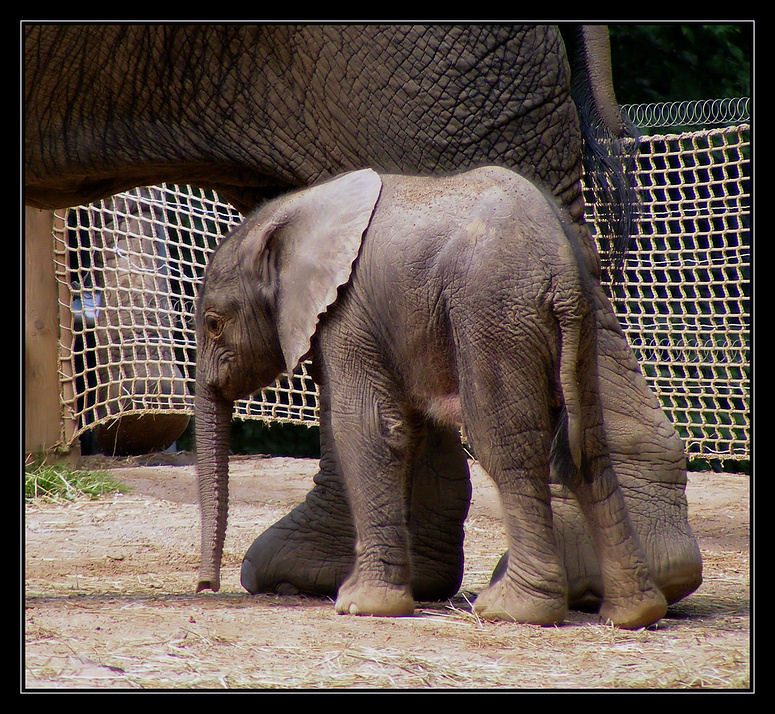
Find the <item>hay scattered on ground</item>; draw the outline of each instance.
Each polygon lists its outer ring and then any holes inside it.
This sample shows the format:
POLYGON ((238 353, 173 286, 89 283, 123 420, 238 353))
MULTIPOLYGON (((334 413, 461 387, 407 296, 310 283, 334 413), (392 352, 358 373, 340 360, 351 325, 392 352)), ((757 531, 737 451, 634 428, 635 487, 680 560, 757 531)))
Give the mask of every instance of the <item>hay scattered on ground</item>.
POLYGON ((107 465, 111 475, 132 486, 132 491, 66 503, 33 501, 25 509, 25 687, 32 689, 507 689, 745 689, 750 687, 750 591, 748 477, 740 475, 704 474, 689 475, 690 519, 705 558, 704 584, 695 594, 670 607, 667 617, 651 628, 630 632, 597 623, 595 615, 573 612, 563 626, 548 628, 484 622, 471 612, 470 602, 484 585, 503 547, 496 500, 488 482, 475 471, 473 499, 466 537, 466 572, 461 593, 448 603, 423 603, 414 617, 391 619, 337 616, 329 599, 247 595, 239 586, 240 558, 255 536, 305 497, 317 464, 305 460, 244 458, 236 461, 232 470, 232 498, 221 593, 193 594, 198 562, 199 521, 193 467, 186 463, 140 466, 127 460, 107 465))

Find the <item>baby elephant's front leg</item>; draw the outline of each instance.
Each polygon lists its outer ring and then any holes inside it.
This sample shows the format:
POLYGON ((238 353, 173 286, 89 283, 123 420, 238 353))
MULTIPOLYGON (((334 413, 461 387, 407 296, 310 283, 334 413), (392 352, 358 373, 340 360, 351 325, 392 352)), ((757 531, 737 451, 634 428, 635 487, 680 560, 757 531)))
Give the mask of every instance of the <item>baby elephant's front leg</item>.
POLYGON ((356 531, 356 558, 353 570, 339 588, 335 608, 338 613, 381 616, 401 616, 413 614, 415 604, 411 590, 411 567, 406 508, 408 461, 412 439, 410 429, 398 410, 368 399, 360 403, 372 405, 373 412, 359 421, 344 415, 354 413, 346 409, 337 414, 332 397, 332 424, 336 447, 348 494, 356 531))

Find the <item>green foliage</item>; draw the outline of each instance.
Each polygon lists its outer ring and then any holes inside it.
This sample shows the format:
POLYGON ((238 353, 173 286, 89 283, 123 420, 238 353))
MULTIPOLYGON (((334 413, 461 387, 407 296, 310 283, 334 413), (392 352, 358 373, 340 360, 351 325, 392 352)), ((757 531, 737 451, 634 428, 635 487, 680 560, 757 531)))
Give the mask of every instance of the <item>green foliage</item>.
POLYGON ((81 470, 65 465, 51 465, 44 463, 31 462, 25 465, 25 501, 31 501, 37 499, 52 501, 72 501, 79 497, 94 498, 107 493, 118 492, 126 492, 128 488, 103 471, 89 471, 81 470))
POLYGON ((717 473, 740 473, 751 474, 751 468, 750 460, 718 459, 695 458, 688 460, 687 471, 692 472, 704 472, 711 471, 717 473))
POLYGON ((320 436, 319 428, 293 424, 272 423, 268 424, 256 421, 234 421, 232 425, 231 446, 232 453, 241 454, 258 453, 269 454, 275 456, 285 456, 317 458, 320 454, 319 445, 320 436))
POLYGON ((623 104, 724 98, 751 95, 751 65, 753 34, 753 23, 723 24, 697 24, 668 23, 656 25, 634 24, 609 24, 611 42, 614 83, 619 103, 623 104))

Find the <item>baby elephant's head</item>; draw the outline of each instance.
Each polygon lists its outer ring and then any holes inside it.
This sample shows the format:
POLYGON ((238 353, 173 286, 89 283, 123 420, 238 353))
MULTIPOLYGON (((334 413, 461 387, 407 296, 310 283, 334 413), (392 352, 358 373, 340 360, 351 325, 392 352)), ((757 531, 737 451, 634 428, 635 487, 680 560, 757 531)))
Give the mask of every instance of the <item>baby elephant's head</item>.
POLYGON ((380 177, 370 169, 351 173, 273 201, 251 216, 220 244, 209 263, 197 305, 197 389, 230 401, 244 397, 274 381, 281 372, 292 372, 308 350, 320 316, 335 301, 338 288, 347 282, 381 189, 380 177))
POLYGON ((247 221, 223 242, 212 256, 198 300, 196 316, 197 351, 197 391, 231 402, 270 384, 285 368, 276 327, 276 292, 270 279, 247 265, 245 240, 250 238, 251 221, 247 221))
POLYGON ((292 372, 308 351, 321 314, 336 300, 338 288, 347 282, 381 189, 381 180, 376 173, 365 169, 271 202, 247 220, 217 248, 209 264, 197 304, 197 361, 195 410, 197 464, 202 522, 201 562, 198 589, 219 589, 219 572, 225 534, 228 499, 228 462, 230 426, 234 401, 270 384, 282 371, 292 372))

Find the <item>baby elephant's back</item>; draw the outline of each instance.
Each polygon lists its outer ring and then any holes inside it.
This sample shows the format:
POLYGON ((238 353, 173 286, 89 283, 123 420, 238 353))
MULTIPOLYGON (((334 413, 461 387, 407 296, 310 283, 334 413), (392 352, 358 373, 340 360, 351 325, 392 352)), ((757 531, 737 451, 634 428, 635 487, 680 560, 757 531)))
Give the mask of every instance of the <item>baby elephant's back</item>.
POLYGON ((384 177, 383 198, 390 207, 389 216, 403 215, 398 225, 411 226, 411 237, 405 246, 412 260, 438 272, 441 280, 453 289, 476 284, 479 291, 486 284, 503 287, 527 280, 539 287, 542 277, 573 266, 575 253, 564 230, 553 200, 521 175, 501 167, 484 167, 444 177, 384 177))

